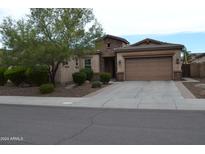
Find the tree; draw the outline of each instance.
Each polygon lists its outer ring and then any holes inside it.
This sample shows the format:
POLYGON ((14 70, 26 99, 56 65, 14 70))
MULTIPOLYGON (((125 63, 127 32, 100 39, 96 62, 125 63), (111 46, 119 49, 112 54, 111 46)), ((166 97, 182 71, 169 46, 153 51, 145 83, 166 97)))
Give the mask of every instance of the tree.
POLYGON ((192 52, 186 50, 188 49, 184 48, 183 50, 183 64, 189 64, 190 62, 191 57, 190 53, 192 52))
POLYGON ((79 8, 59 9, 57 8, 53 9, 50 8, 46 9, 30 9, 30 15, 27 16, 27 19, 23 19, 18 21, 15 21, 10 18, 6 18, 3 22, 0 27, 0 32, 2 36, 3 43, 6 48, 12 49, 12 52, 8 53, 5 57, 6 61, 11 61, 15 64, 22 65, 33 65, 40 64, 47 65, 49 70, 49 75, 51 82, 55 83, 55 79, 56 73, 60 63, 73 57, 80 56, 94 52, 96 48, 95 40, 102 36, 102 29, 100 25, 95 18, 92 9, 79 8))

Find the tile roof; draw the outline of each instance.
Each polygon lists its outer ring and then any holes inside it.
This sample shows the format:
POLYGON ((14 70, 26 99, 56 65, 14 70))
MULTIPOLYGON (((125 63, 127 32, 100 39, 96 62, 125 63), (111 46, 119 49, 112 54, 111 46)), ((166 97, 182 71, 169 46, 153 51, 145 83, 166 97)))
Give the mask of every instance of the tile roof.
POLYGON ((125 39, 117 36, 111 35, 106 35, 102 37, 102 39, 109 38, 117 40, 123 42, 127 44, 129 44, 129 42, 125 39))
POLYGON ((148 38, 143 40, 128 46, 121 48, 115 48, 115 52, 133 51, 147 51, 156 50, 173 49, 183 49, 184 47, 184 45, 179 44, 175 44, 171 43, 163 42, 157 40, 153 40, 153 39, 148 38), (144 45, 140 45, 146 43, 148 44, 146 46, 146 44, 144 45), (153 43, 154 44, 149 44, 149 43, 153 43))

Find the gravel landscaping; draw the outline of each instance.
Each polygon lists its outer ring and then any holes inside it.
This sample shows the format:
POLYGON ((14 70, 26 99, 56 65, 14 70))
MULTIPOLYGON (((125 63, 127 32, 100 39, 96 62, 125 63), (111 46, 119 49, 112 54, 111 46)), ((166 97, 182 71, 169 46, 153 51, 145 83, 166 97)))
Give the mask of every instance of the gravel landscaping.
POLYGON ((200 98, 205 98, 205 78, 200 79, 198 78, 195 79, 201 82, 183 82, 184 85, 188 88, 190 92, 192 92, 193 95, 195 95, 195 97, 200 98))
POLYGON ((68 86, 57 85, 54 92, 53 92, 49 94, 41 94, 39 91, 39 87, 23 87, 7 86, 0 86, 0 96, 41 96, 58 97, 81 97, 89 94, 107 86, 108 85, 102 85, 102 87, 100 88, 92 88, 90 83, 84 83, 83 85, 79 86, 75 86, 68 88, 67 88, 68 86))

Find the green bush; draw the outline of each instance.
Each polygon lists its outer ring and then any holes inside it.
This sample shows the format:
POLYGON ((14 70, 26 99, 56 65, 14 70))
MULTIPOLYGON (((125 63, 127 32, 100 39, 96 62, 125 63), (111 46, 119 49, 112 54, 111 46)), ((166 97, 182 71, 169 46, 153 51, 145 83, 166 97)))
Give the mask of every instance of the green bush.
POLYGON ((48 69, 46 66, 33 66, 35 67, 28 68, 26 72, 26 74, 27 82, 32 84, 40 86, 41 85, 49 82, 48 69))
POLYGON ((104 73, 100 73, 100 81, 104 84, 108 84, 111 78, 111 74, 110 73, 102 72, 104 73))
POLYGON ((5 78, 10 80, 11 82, 17 86, 21 84, 21 83, 26 81, 26 77, 25 73, 26 69, 25 67, 17 66, 10 68, 5 71, 4 74, 5 78))
POLYGON ((93 75, 93 79, 91 80, 96 81, 100 81, 100 73, 94 73, 93 75))
POLYGON ((6 68, 4 67, 0 67, 0 86, 4 86, 6 84, 7 80, 4 75, 4 73, 6 70, 6 68))
POLYGON ((93 82, 92 83, 92 88, 100 88, 102 85, 103 84, 99 81, 95 81, 93 82))
POLYGON ((86 75, 86 80, 87 80, 91 81, 93 77, 93 70, 88 68, 83 68, 85 69, 81 69, 80 72, 84 72, 86 75))
POLYGON ((50 93, 54 91, 54 85, 49 83, 47 84, 42 84, 39 88, 41 94, 45 94, 50 93))
POLYGON ((77 73, 73 73, 72 75, 74 83, 75 83, 79 85, 81 85, 85 82, 86 78, 86 74, 83 72, 75 72, 77 73))

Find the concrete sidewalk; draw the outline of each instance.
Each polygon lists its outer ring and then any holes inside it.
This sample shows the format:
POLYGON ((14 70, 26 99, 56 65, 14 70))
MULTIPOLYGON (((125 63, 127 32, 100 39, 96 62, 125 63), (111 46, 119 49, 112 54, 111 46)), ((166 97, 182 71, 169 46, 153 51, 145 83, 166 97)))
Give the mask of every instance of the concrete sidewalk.
POLYGON ((73 107, 101 108, 113 108, 134 109, 155 109, 178 110, 205 110, 205 99, 196 99, 193 97, 188 97, 189 93, 187 92, 183 92, 184 87, 179 88, 183 84, 179 84, 176 87, 176 82, 170 81, 132 81, 130 82, 117 82, 110 86, 102 89, 93 94, 89 95, 85 97, 76 98, 70 97, 32 97, 10 96, 0 96, 0 104, 6 104, 27 105, 50 106, 73 107), (186 98, 183 97, 186 96, 186 98))
POLYGON ((153 109, 180 110, 205 110, 205 100, 203 99, 170 99, 157 101, 157 100, 150 101, 146 101, 146 99, 143 100, 139 98, 137 99, 130 99, 120 98, 122 99, 112 98, 108 99, 106 98, 102 99, 92 98, 75 98, 53 97, 29 97, 9 96, 1 96, 0 99, 0 104, 19 105, 43 106, 75 107, 96 108, 109 108, 130 109, 153 109))

